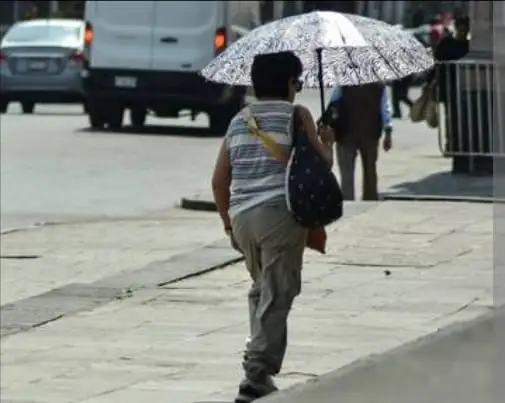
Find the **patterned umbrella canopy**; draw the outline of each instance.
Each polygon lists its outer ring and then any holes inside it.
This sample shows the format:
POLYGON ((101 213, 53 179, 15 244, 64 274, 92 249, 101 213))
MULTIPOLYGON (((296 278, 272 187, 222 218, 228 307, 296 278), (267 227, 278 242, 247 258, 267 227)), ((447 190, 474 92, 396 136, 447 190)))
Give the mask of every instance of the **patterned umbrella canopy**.
POLYGON ((300 57, 304 66, 303 80, 306 87, 328 87, 338 85, 346 86, 395 80, 416 73, 422 72, 433 66, 433 58, 425 48, 410 34, 399 28, 380 21, 360 16, 327 11, 317 11, 285 18, 258 27, 234 43, 205 67, 200 74, 212 81, 233 85, 250 85, 250 69, 255 55, 285 51, 293 51, 300 57))

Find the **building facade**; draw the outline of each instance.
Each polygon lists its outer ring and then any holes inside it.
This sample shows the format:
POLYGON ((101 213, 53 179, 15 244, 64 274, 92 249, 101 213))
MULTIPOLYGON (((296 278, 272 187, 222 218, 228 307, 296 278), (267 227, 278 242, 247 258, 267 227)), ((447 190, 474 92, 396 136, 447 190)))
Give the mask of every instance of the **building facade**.
MULTIPOLYGON (((348 1, 338 0, 288 0, 284 1, 272 0, 263 0, 255 3, 259 3, 260 14, 259 19, 261 23, 286 16, 317 10, 330 10, 367 16, 385 21, 394 24, 412 25, 412 16, 417 13, 423 15, 426 21, 437 14, 448 13, 469 13, 469 1, 442 1, 392 0, 374 1, 352 0, 348 1)), ((61 16, 71 18, 82 18, 85 4, 85 0, 35 0, 31 1, 23 0, 1 0, 0 5, 0 32, 16 21, 27 18, 34 14, 42 18, 61 16)))

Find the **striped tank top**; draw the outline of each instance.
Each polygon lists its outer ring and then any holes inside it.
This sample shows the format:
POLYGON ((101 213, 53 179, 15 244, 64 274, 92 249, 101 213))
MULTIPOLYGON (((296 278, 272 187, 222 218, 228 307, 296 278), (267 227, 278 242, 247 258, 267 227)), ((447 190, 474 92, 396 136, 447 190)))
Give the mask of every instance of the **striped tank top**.
MULTIPOLYGON (((262 140, 251 133, 243 116, 240 112, 231 121, 226 137, 231 169, 231 192, 229 214, 231 218, 242 212, 268 201, 285 198, 285 176, 286 168, 285 163, 278 160, 267 151, 262 140)), ((292 143, 291 124, 294 108, 291 103, 284 101, 257 101, 248 106, 251 112, 261 130, 269 134, 280 146, 289 151, 292 143)))

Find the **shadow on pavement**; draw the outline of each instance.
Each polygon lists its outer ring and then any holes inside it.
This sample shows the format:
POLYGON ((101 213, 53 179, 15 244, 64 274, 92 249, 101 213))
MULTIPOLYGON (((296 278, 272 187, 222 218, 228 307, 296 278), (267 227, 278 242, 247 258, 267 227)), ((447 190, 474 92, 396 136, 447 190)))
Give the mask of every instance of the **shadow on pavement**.
POLYGON ((214 133, 207 127, 182 126, 168 125, 147 125, 140 129, 130 126, 126 126, 118 130, 113 131, 105 130, 95 130, 89 127, 76 130, 76 132, 96 134, 107 134, 130 135, 168 136, 200 137, 213 138, 218 138, 223 136, 223 133, 214 133))
POLYGON ((384 197, 392 199, 396 197, 400 198, 403 196, 432 196, 440 198, 478 198, 489 199, 493 198, 493 176, 477 176, 454 174, 451 172, 436 172, 416 181, 403 182, 393 186, 384 197))

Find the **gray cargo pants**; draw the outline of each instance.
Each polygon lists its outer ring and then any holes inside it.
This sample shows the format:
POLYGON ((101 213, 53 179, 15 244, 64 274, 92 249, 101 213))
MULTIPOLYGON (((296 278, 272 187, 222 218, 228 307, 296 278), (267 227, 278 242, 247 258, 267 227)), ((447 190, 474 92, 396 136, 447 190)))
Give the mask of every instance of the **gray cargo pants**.
POLYGON ((301 292, 301 273, 306 234, 306 230, 297 223, 287 209, 284 200, 264 204, 241 213, 231 221, 235 240, 245 256, 246 265, 253 283, 248 295, 249 304, 250 336, 244 356, 243 366, 248 379, 261 381, 265 376, 276 375, 280 371, 286 350, 287 340, 287 320, 294 298, 301 292))

